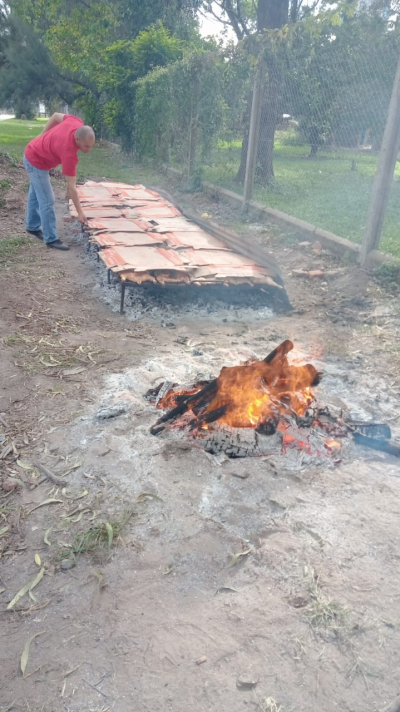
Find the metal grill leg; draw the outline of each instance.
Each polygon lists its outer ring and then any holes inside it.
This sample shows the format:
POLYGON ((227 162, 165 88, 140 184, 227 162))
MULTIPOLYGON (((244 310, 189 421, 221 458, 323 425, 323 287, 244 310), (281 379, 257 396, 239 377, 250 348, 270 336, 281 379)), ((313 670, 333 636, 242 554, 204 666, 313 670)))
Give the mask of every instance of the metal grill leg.
POLYGON ((121 283, 121 293, 120 310, 120 314, 123 314, 124 312, 124 305, 125 293, 126 285, 125 283, 121 283))

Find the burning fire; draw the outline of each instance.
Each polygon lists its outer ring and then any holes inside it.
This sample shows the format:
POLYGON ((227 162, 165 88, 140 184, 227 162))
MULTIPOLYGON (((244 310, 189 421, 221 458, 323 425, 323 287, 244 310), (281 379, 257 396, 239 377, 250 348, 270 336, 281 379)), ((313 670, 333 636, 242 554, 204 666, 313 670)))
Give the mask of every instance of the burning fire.
POLYGON ((184 413, 190 412, 194 419, 191 428, 208 429, 208 424, 217 421, 221 425, 237 428, 253 428, 266 434, 275 432, 283 415, 303 418, 314 401, 313 387, 319 383, 321 375, 311 364, 300 366, 290 365, 286 356, 293 348, 293 343, 287 339, 262 361, 255 361, 239 366, 222 368, 218 378, 206 384, 200 383, 191 388, 171 389, 158 402, 157 407, 164 410, 172 409, 178 417, 180 409, 184 413))

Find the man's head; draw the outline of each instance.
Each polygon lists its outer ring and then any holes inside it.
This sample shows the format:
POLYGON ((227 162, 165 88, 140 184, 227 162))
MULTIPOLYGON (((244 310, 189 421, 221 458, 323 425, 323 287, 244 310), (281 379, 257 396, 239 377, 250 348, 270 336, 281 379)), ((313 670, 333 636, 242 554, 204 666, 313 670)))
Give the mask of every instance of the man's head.
POLYGON ((80 150, 84 153, 88 153, 93 148, 95 141, 95 134, 92 128, 89 126, 84 125, 79 127, 75 132, 74 136, 75 138, 75 142, 79 150, 80 150))

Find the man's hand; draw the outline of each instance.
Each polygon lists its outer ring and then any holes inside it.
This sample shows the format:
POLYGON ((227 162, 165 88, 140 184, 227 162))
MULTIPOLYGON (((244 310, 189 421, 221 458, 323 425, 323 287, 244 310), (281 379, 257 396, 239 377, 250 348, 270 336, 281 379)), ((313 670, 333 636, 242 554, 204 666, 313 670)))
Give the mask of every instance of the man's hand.
POLYGON ((77 218, 79 222, 83 225, 84 225, 87 223, 87 219, 83 212, 82 211, 78 211, 78 213, 77 218))
POLYGON ((79 198, 76 186, 76 176, 66 176, 68 194, 74 205, 77 212, 77 218, 82 225, 87 224, 87 218, 83 212, 81 204, 79 198))

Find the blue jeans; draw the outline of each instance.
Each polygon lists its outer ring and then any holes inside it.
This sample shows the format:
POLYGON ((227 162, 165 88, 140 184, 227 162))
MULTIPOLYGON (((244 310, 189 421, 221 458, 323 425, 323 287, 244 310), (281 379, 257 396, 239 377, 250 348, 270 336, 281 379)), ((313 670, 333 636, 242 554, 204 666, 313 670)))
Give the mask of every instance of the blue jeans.
POLYGON ((29 178, 30 183, 28 195, 26 218, 26 229, 29 231, 36 231, 42 228, 44 243, 50 243, 58 239, 56 228, 55 201, 54 195, 50 180, 49 171, 36 168, 24 156, 23 162, 29 178))

